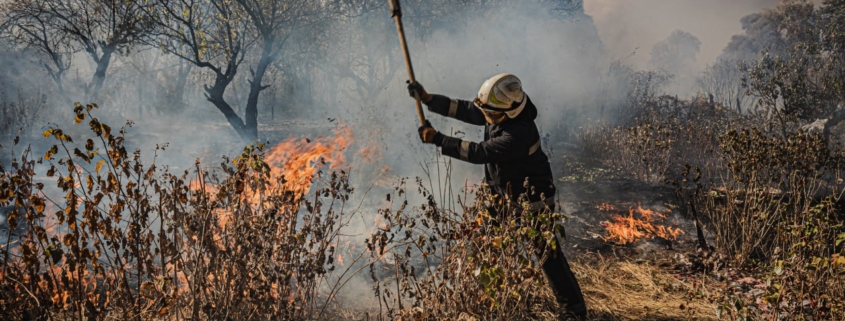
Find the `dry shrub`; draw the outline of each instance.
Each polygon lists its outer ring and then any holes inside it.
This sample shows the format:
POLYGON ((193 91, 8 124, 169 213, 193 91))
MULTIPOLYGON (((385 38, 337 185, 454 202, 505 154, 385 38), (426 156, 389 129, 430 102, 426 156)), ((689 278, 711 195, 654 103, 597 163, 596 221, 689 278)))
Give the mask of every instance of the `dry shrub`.
POLYGON ((14 97, 9 96, 7 92, 0 92, 0 144, 9 142, 15 137, 22 134, 30 134, 23 131, 32 128, 35 123, 40 119, 40 114, 46 105, 46 95, 40 94, 36 97, 28 97, 22 91, 18 91, 14 97))
POLYGON ((606 122, 600 121, 595 121, 579 128, 579 130, 576 134, 576 138, 580 149, 579 152, 585 157, 592 161, 603 163, 603 160, 609 157, 613 157, 612 150, 614 142, 612 138, 614 131, 613 126, 606 122))
POLYGON ((541 249, 558 246, 554 231, 563 232, 558 223, 563 215, 547 209, 538 213, 528 210, 527 204, 494 206, 490 211, 484 204, 497 204, 498 200, 482 189, 478 194, 474 203, 465 206, 460 213, 441 211, 421 186, 419 190, 429 197, 429 203, 419 209, 420 213, 413 213, 404 201, 397 209, 380 212, 385 226, 368 241, 374 255, 389 258, 390 267, 381 271, 376 265, 371 271, 376 293, 387 316, 393 318, 424 320, 460 319, 469 320, 513 320, 554 319, 558 316, 554 297, 549 290, 543 291, 537 290, 550 287, 545 283, 541 263, 549 253, 541 249), (503 214, 494 225, 492 221, 491 211, 503 214))
POLYGON ((547 286, 540 265, 548 254, 543 249, 558 246, 555 234, 563 215, 549 210, 529 212, 526 201, 488 207, 483 204, 500 204, 485 190, 459 213, 442 210, 418 180, 419 191, 429 202, 410 210, 403 184, 389 198, 396 207, 379 210, 380 225, 357 252, 353 245, 339 250, 341 228, 348 225, 352 216, 344 214, 351 191, 344 172, 320 175, 308 194, 300 194, 301 186, 290 187, 291 180, 270 171, 261 145, 249 146, 232 161, 224 158, 217 171, 209 172, 198 162, 194 169, 176 174, 124 146, 125 128, 115 132, 92 115, 96 105, 75 105, 76 124, 86 124, 93 134, 78 144, 66 131, 53 125, 43 134, 56 142, 42 158, 33 159, 27 151, 8 168, 0 168, 0 208, 8 210, 9 236, 0 247, 2 260, 0 287, 0 311, 17 319, 176 319, 288 320, 324 318, 339 310, 333 304, 339 290, 352 278, 368 268, 380 307, 378 318, 556 319, 556 303, 547 286), (335 264, 341 251, 352 256, 340 270, 335 264), (45 185, 42 174, 56 181, 55 187, 45 185), (503 213, 493 225, 490 212, 503 213))
MULTIPOLYGON (((418 190, 429 202, 418 208, 410 208, 402 185, 387 199, 395 206, 378 211, 382 224, 366 242, 366 250, 337 278, 332 278, 340 229, 349 222, 343 211, 351 190, 342 171, 319 180, 307 197, 287 187, 285 178, 270 174, 260 145, 247 147, 232 163, 225 159, 217 174, 208 174, 199 163, 195 171, 174 175, 154 163, 145 165, 139 152, 129 153, 123 145, 125 130, 114 132, 91 115, 94 104, 75 107, 77 124, 86 122, 94 135, 79 145, 61 129, 53 127, 43 133, 58 142, 42 159, 33 160, 27 152, 0 171, 0 206, 8 216, 8 237, 1 246, 0 312, 22 319, 70 318, 79 319, 146 319, 164 317, 203 319, 304 319, 324 317, 329 303, 348 279, 369 266, 381 318, 456 319, 554 319, 558 312, 539 265, 548 253, 540 249, 556 246, 555 232, 563 215, 548 210, 535 214, 522 205, 491 206, 495 212, 505 215, 492 225, 490 204, 500 203, 483 190, 459 212, 443 211, 417 180, 418 190), (57 181, 54 192, 39 179, 39 166, 49 166, 46 175, 57 181)), ((785 139, 751 130, 731 132, 720 139, 723 164, 708 173, 723 173, 720 190, 697 184, 696 204, 709 218, 720 248, 740 258, 756 258, 766 274, 768 312, 746 308, 742 299, 730 293, 712 299, 726 316, 737 317, 842 316, 841 297, 845 297, 843 235, 841 159, 820 136, 797 133, 785 139)), ((701 289, 681 286, 651 268, 625 263, 600 262, 587 268, 575 267, 591 307, 601 314, 643 317, 702 318, 700 308, 689 308, 701 289), (654 308, 617 301, 618 297, 654 303, 654 308), (601 293, 622 293, 611 298, 601 293)), ((681 137, 693 137, 704 130, 672 131, 681 137)))
POLYGON ((753 128, 731 131, 722 136, 720 141, 723 164, 722 176, 712 178, 710 190, 700 193, 696 201, 709 220, 717 247, 732 256, 736 265, 743 266, 752 263, 763 268, 767 286, 762 309, 748 309, 745 302, 729 293, 720 301, 723 312, 738 318, 760 318, 791 319, 811 316, 815 318, 845 317, 841 298, 845 297, 845 251, 842 246, 845 236, 845 218, 842 211, 842 196, 845 191, 842 154, 828 150, 828 142, 819 135, 796 132, 784 137, 766 134, 753 128))
POLYGON ((287 188, 284 176, 271 175, 263 158, 263 146, 250 146, 231 163, 225 159, 217 176, 202 171, 199 163, 193 176, 188 170, 178 176, 155 164, 143 164, 140 152, 129 153, 123 145, 125 130, 115 132, 90 114, 96 105, 75 105, 77 125, 86 121, 94 135, 78 145, 60 128, 52 127, 43 133, 57 142, 42 159, 33 160, 26 152, 7 169, 0 167, 0 207, 9 209, 10 230, 24 230, 19 237, 9 237, 2 247, 2 277, 0 281, 0 312, 14 319, 50 319, 54 318, 135 320, 157 318, 232 320, 287 320, 319 317, 330 298, 317 289, 333 268, 339 229, 349 222, 342 211, 352 189, 348 186, 346 173, 336 173, 315 183, 310 194, 303 195, 287 188), (58 190, 46 187, 37 177, 44 161, 49 167, 45 175, 57 181, 58 190))
MULTIPOLYGON (((771 257, 777 248, 782 248, 792 242, 779 235, 783 224, 803 224, 800 220, 826 197, 832 197, 831 201, 837 201, 845 187, 841 182, 841 160, 828 149, 825 141, 819 136, 798 132, 785 139, 774 136, 768 136, 753 128, 749 130, 730 131, 720 138, 724 162, 724 175, 717 180, 722 184, 716 186, 704 208, 714 225, 713 229, 718 247, 737 255, 740 264, 746 259, 771 257)), ((830 216, 837 217, 832 211, 830 216)))
MULTIPOLYGON (((626 125, 612 126, 606 123, 585 130, 582 136, 582 148, 600 162, 638 180, 655 183, 665 178, 676 186, 680 202, 696 222, 697 227, 708 231, 715 240, 718 250, 730 254, 736 267, 755 267, 768 286, 762 302, 750 302, 740 295, 727 292, 711 301, 717 303, 723 316, 736 319, 750 318, 787 319, 810 317, 826 319, 845 317, 841 298, 845 297, 845 233, 842 195, 845 190, 842 153, 831 149, 832 145, 822 137, 798 131, 800 120, 763 104, 743 115, 734 114, 700 97, 687 101, 665 96, 652 98, 646 97, 628 102, 630 120, 626 125)), ((701 247, 706 248, 704 233, 699 233, 701 247)))
POLYGON ((671 128, 659 123, 642 123, 627 128, 614 130, 611 140, 619 143, 616 148, 618 155, 607 160, 618 170, 627 169, 634 179, 649 183, 658 183, 663 182, 672 163, 672 133, 671 128))
MULTIPOLYGON (((739 117, 716 117, 705 109, 697 108, 683 113, 654 110, 653 117, 637 118, 638 123, 630 127, 599 130, 595 133, 610 133, 584 140, 617 152, 604 160, 605 164, 624 169, 637 179, 648 181, 656 174, 667 173, 678 178, 669 181, 676 185, 681 202, 699 226, 701 216, 718 249, 730 255, 736 267, 756 267, 768 286, 763 302, 748 302, 745 296, 728 292, 714 300, 723 315, 733 318, 760 318, 791 319, 811 316, 816 318, 845 317, 841 298, 845 297, 845 218, 842 195, 845 190, 842 153, 830 149, 831 144, 819 135, 796 131, 783 137, 784 130, 795 126, 759 130, 749 125, 773 121, 772 115, 760 111, 739 117), (700 164, 694 168, 684 163, 679 175, 675 173, 676 161, 700 164), (662 140, 668 144, 662 145, 655 143, 662 140)), ((699 243, 705 248, 703 233, 699 243)))
POLYGON ((695 163, 708 169, 718 163, 718 158, 714 156, 714 151, 718 149, 718 135, 730 128, 739 117, 733 113, 711 103, 699 96, 688 101, 669 96, 660 96, 647 100, 641 99, 629 106, 633 117, 624 125, 614 126, 609 122, 598 122, 582 130, 580 137, 582 150, 585 154, 611 168, 624 173, 634 179, 653 184, 663 183, 666 179, 678 177, 683 171, 686 163, 695 163))

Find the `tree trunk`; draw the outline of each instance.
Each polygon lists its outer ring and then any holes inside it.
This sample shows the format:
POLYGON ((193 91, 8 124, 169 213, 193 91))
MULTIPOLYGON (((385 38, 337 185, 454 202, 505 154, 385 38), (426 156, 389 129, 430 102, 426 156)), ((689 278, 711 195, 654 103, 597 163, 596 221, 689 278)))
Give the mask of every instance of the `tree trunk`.
POLYGON ((109 66, 111 57, 115 49, 114 47, 107 46, 102 48, 103 54, 100 58, 95 58, 95 62, 97 63, 97 67, 92 80, 87 97, 88 102, 95 102, 98 98, 99 91, 100 91, 104 82, 107 70, 109 66))
POLYGON ((247 128, 242 120, 227 102, 224 100, 223 95, 228 84, 231 83, 231 79, 226 79, 225 76, 218 74, 213 87, 205 86, 206 98, 218 108, 218 110, 222 112, 229 123, 236 131, 241 138, 248 141, 255 139, 247 128))
POLYGON ((174 89, 175 91, 173 97, 172 95, 174 101, 171 103, 178 104, 179 108, 178 113, 185 109, 184 108, 185 104, 184 99, 184 93, 188 78, 189 75, 192 69, 193 65, 184 63, 183 61, 180 61, 178 71, 178 76, 176 84, 174 89))
POLYGON ((258 100, 260 92, 269 87, 267 86, 263 86, 261 83, 268 67, 272 60, 270 53, 272 43, 268 42, 264 45, 261 57, 253 74, 253 78, 250 84, 250 90, 244 116, 246 129, 251 136, 251 139, 258 139, 258 131, 257 118, 258 114, 257 109, 258 100))
MULTIPOLYGON (((50 73, 56 85, 61 99, 68 105, 73 105, 74 101, 70 97, 66 91, 63 85, 63 79, 64 71, 60 71, 59 73, 54 74, 50 73)), ((52 70, 45 66, 48 71, 53 71, 52 70)))

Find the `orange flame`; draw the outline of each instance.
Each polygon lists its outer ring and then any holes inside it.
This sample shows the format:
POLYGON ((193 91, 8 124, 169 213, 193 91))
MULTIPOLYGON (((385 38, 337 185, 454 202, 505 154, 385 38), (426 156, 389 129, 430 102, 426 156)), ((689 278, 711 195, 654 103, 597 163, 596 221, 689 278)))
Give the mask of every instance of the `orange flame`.
POLYGON ((596 205, 596 209, 597 209, 600 211, 605 212, 616 211, 617 209, 615 206, 609 203, 606 202, 598 205, 596 205))
MULTIPOLYGON (((283 141, 270 148, 265 154, 263 158, 270 171, 270 176, 274 178, 268 192, 277 195, 285 194, 293 196, 292 206, 297 206, 297 201, 309 192, 310 188, 320 169, 325 165, 330 169, 336 169, 347 164, 344 152, 351 143, 353 137, 351 129, 344 125, 334 131, 334 136, 321 136, 311 140, 304 138, 290 138, 283 141)), ((224 248, 223 236, 235 217, 233 209, 225 208, 217 208, 212 211, 217 218, 217 227, 213 234, 214 240, 220 248, 224 248)), ((244 191, 241 197, 244 203, 255 209, 259 208, 267 198, 266 192, 255 191, 249 186, 244 186, 244 191)), ((189 188, 193 191, 202 191, 213 199, 217 192, 217 186, 208 182, 201 172, 197 178, 191 182, 189 188)))
MULTIPOLYGON (((274 192, 293 193, 295 201, 301 198, 308 193, 321 167, 328 164, 329 169, 335 169, 345 165, 344 151, 352 143, 352 131, 347 127, 342 127, 334 132, 335 136, 329 137, 319 137, 312 141, 294 138, 288 139, 270 148, 264 159, 273 177, 285 177, 278 186, 273 186, 274 192)), ((53 305, 68 309, 72 303, 70 290, 53 287, 47 277, 66 280, 72 284, 77 282, 83 285, 82 290, 90 302, 99 302, 101 293, 100 284, 106 284, 105 280, 117 280, 123 277, 119 270, 108 267, 106 271, 98 273, 93 269, 74 269, 68 262, 66 258, 62 259, 43 268, 46 273, 35 275, 27 274, 23 276, 25 283, 36 282, 38 291, 50 291, 50 300, 53 305)), ((55 215, 55 208, 51 202, 47 202, 43 211, 46 215, 41 223, 48 238, 63 239, 67 233, 55 215)), ((233 221, 233 214, 230 210, 217 208, 213 211, 219 217, 216 241, 222 248, 221 231, 226 229, 233 221)), ((194 191, 202 190, 213 198, 217 193, 217 187, 207 182, 201 172, 198 178, 189 184, 189 188, 194 191)), ((179 292, 188 292, 189 279, 183 271, 174 272, 179 292)), ((258 192, 250 190, 247 186, 243 198, 250 205, 256 207, 261 204, 261 198, 258 192)), ((18 257, 22 256, 20 242, 12 244, 6 243, 8 254, 18 257)), ((153 290, 160 291, 153 283, 144 283, 144 290, 148 292, 153 290)), ((227 275, 210 275, 204 276, 209 279, 225 279, 227 275)), ((165 271, 176 271, 177 267, 170 263, 166 263, 165 271)), ((76 165, 76 174, 82 174, 82 166, 76 165)), ((81 188, 80 180, 76 180, 74 188, 81 188)), ((8 262, 21 267, 23 262, 8 262)), ((343 259, 338 255, 339 263, 343 266, 343 259)), ((0 279, 8 276, 0 271, 0 279)), ((279 284, 274 284, 275 289, 279 288, 279 284)), ((105 297, 108 301, 108 289, 105 297)), ((123 270, 129 269, 126 265, 123 270)), ((16 292, 21 292, 18 287, 16 292)))
POLYGON ((334 132, 335 137, 319 137, 312 141, 306 139, 290 138, 272 147, 265 156, 265 160, 271 169, 271 175, 284 178, 283 190, 294 192, 298 199, 309 191, 315 175, 321 165, 329 164, 329 169, 336 169, 346 163, 344 152, 347 147, 352 143, 352 130, 344 126, 334 132))
POLYGON ((608 236, 602 238, 606 241, 622 245, 633 243, 643 238, 658 237, 673 241, 685 232, 677 228, 668 227, 653 223, 659 220, 666 220, 666 215, 656 211, 642 208, 641 204, 638 204, 637 208, 629 208, 629 216, 614 215, 611 219, 611 222, 601 222, 608 232, 608 236), (640 215, 640 219, 634 216, 635 210, 640 215))
MULTIPOLYGON (((264 156, 264 160, 270 169, 271 177, 283 178, 281 185, 274 184, 271 189, 277 192, 285 192, 292 193, 298 199, 308 193, 318 171, 324 165, 328 165, 330 169, 336 169, 347 164, 344 152, 352 141, 352 130, 344 126, 334 131, 334 136, 320 136, 313 140, 302 138, 289 138, 270 148, 264 156)), ((205 180, 201 172, 199 177, 191 182, 189 187, 193 191, 203 190, 213 198, 218 188, 205 180)), ((244 199, 249 201, 249 205, 256 206, 260 205, 261 195, 247 188, 244 199)))

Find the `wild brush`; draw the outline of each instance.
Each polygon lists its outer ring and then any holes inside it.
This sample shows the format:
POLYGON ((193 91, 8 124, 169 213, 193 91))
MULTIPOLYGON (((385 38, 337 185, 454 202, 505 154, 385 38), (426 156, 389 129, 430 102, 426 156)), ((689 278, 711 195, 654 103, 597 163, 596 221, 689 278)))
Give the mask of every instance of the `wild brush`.
POLYGON ((0 167, 0 206, 13 206, 8 219, 11 230, 26 224, 26 233, 1 245, 0 312, 18 319, 147 319, 169 316, 197 319, 304 319, 320 315, 329 299, 316 288, 334 267, 339 230, 349 221, 342 210, 352 191, 345 172, 332 173, 317 183, 310 194, 300 194, 286 188, 284 175, 272 176, 263 160, 263 145, 249 146, 231 162, 224 160, 218 173, 210 173, 198 162, 193 172, 170 174, 166 167, 143 163, 140 151, 129 152, 124 145, 126 130, 115 131, 92 116, 96 105, 75 105, 76 124, 86 122, 93 135, 80 145, 60 128, 52 126, 43 133, 57 141, 42 158, 34 159, 26 152, 7 169, 0 167), (57 189, 46 188, 38 170, 41 163, 50 166, 45 175, 56 180, 57 189))
POLYGON ((549 291, 537 291, 547 287, 541 266, 552 248, 559 246, 554 232, 562 233, 561 222, 564 216, 547 208, 538 212, 531 209, 527 202, 503 201, 484 188, 478 190, 475 200, 463 205, 460 212, 442 211, 433 200, 435 198, 420 185, 418 189, 430 200, 416 211, 407 208, 407 202, 401 203, 398 208, 380 212, 385 225, 369 240, 368 246, 374 255, 389 258, 392 268, 380 274, 375 264, 371 270, 371 278, 376 284, 374 289, 389 317, 405 319, 487 319, 520 320, 556 317, 554 298, 549 291))

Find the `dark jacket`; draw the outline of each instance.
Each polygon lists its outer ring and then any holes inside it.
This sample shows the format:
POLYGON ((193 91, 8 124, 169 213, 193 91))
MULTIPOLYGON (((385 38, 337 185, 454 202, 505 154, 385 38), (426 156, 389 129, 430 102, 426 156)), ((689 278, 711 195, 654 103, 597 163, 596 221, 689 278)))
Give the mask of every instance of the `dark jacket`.
POLYGON ((435 137, 434 143, 442 148, 442 154, 476 164, 485 164, 485 176, 487 184, 499 195, 508 195, 515 198, 526 192, 532 202, 540 200, 540 193, 551 198, 555 193, 551 168, 548 158, 539 146, 540 136, 534 121, 539 112, 529 98, 523 111, 514 119, 508 119, 498 125, 487 123, 482 112, 469 101, 453 99, 440 95, 434 95, 426 105, 430 111, 468 123, 485 127, 484 141, 479 143, 471 142, 440 134, 435 137), (528 186, 533 188, 526 188, 526 177, 528 186))

